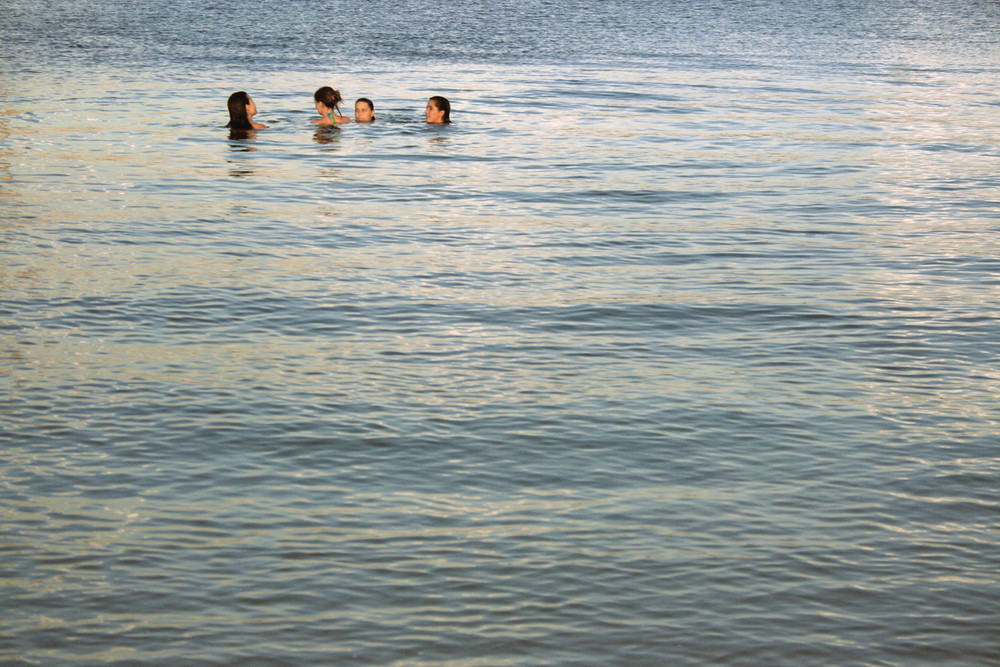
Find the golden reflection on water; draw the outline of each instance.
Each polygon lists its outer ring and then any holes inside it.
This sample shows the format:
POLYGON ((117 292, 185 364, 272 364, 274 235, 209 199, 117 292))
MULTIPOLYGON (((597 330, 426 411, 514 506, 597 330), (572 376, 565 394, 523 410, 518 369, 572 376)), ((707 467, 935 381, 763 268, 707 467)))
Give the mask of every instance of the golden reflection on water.
MULTIPOLYGON (((382 137, 367 127, 364 142, 352 143, 359 128, 314 128, 290 113, 301 106, 293 90, 311 85, 312 74, 300 73, 275 85, 270 111, 285 122, 237 140, 224 130, 224 98, 176 94, 146 125, 106 100, 121 83, 110 76, 93 81, 76 112, 52 100, 4 109, 0 121, 0 193, 32 216, 39 251, 21 254, 0 273, 7 293, 30 297, 86 298, 131 293, 156 299, 158 290, 194 285, 232 288, 280 285, 282 276, 315 277, 329 290, 362 300, 383 296, 485 308, 550 308, 592 304, 738 304, 742 297, 710 285, 743 283, 759 290, 756 302, 784 306, 808 304, 817 295, 789 289, 786 267, 755 266, 739 259, 713 266, 712 281, 692 266, 658 262, 608 263, 606 250, 536 246, 519 240, 566 227, 605 233, 608 223, 574 202, 583 192, 607 192, 605 204, 613 212, 616 193, 660 196, 673 192, 686 209, 669 200, 640 210, 629 199, 620 203, 632 234, 655 233, 668 215, 672 230, 687 241, 670 256, 698 258, 713 251, 714 239, 701 237, 707 224, 715 236, 763 228, 786 230, 792 222, 755 193, 774 189, 783 208, 824 203, 832 230, 839 219, 864 224, 871 267, 842 267, 845 295, 869 295, 908 311, 907 322, 934 323, 943 303, 975 313, 1000 300, 995 284, 969 284, 957 269, 973 261, 992 262, 1000 253, 994 233, 996 207, 969 214, 969 193, 948 191, 950 182, 979 188, 984 202, 997 199, 997 157, 979 149, 1000 134, 993 104, 967 105, 968 84, 901 70, 898 76, 923 82, 919 97, 889 96, 882 85, 858 83, 833 91, 859 108, 833 111, 826 105, 795 107, 795 94, 773 89, 757 74, 678 72, 630 73, 641 86, 688 91, 694 83, 707 86, 701 98, 677 96, 651 124, 649 114, 623 108, 615 126, 593 118, 585 105, 533 116, 533 145, 511 144, 510 135, 525 122, 486 107, 456 118, 455 126, 432 132, 415 121, 416 135, 382 137), (337 230, 346 219, 388 239, 410 220, 459 237, 474 227, 476 243, 379 243, 318 247, 298 238, 321 229, 337 230), (403 202, 353 195, 348 156, 359 164, 377 147, 431 160, 386 164, 363 174, 367 180, 437 188, 451 200, 426 197, 403 202), (221 256, 219 248, 197 240, 210 228, 190 223, 205 219, 237 229, 264 219, 285 230, 282 251, 237 247, 240 256, 221 256), (197 190, 230 179, 264 187, 323 181, 346 186, 288 197, 256 198, 246 205, 236 193, 197 190), (529 285, 480 292, 466 288, 484 274, 517 276, 528 261, 536 270, 529 285), (550 196, 563 208, 541 206, 538 200, 510 201, 500 211, 490 196, 497 188, 550 196), (174 248, 146 245, 145 229, 177 229, 174 248), (700 205, 714 213, 711 221, 690 217, 692 195, 732 195, 700 205), (852 208, 861 193, 874 199, 874 215, 852 208), (523 169, 540 150, 551 168, 523 169), (114 224, 106 243, 63 243, 66 237, 99 240, 114 224), (893 269, 899 255, 928 262, 893 269), (445 154, 488 156, 492 159, 439 160, 445 154), (599 162, 634 167, 596 173, 599 162), (765 121, 756 117, 761 105, 775 112, 765 121), (448 275, 466 278, 455 285, 435 277, 448 275), (905 212, 883 218, 887 204, 905 212), (496 125, 485 133, 476 114, 496 125), (764 213, 747 212, 746 197, 764 213), (748 92, 734 104, 733 91, 748 92)), ((214 365, 217 352, 237 363, 262 364, 273 354, 322 359, 331 349, 317 342, 186 347, 177 352, 110 341, 125 366, 145 367, 159 356, 211 383, 198 369, 214 365)), ((872 413, 908 421, 923 402, 924 389, 908 388, 905 372, 888 370, 866 387, 872 413)), ((699 395, 723 397, 745 385, 728 368, 708 363, 688 378, 699 395)), ((982 396, 996 389, 996 375, 985 369, 982 393, 968 390, 949 397, 944 413, 980 420, 990 417, 982 396)), ((57 354, 44 347, 16 352, 57 368, 61 354, 100 368, 99 349, 63 341, 57 354)), ((451 324, 443 337, 458 349, 506 342, 502 330, 451 324)), ((832 241, 818 235, 783 242, 806 254, 853 247, 857 240, 832 241)), ((337 341, 337 354, 365 361, 374 376, 382 373, 379 363, 355 341, 337 341)), ((417 334, 398 344, 407 355, 432 351, 448 344, 417 334)), ((510 386, 526 391, 544 389, 528 372, 509 371, 510 386)), ((602 386, 625 387, 626 379, 604 372, 588 388, 604 397, 602 386)), ((153 83, 131 82, 132 94, 148 100, 162 97, 153 83)), ((390 105, 402 108, 408 92, 402 82, 390 105)), ((652 384, 647 391, 667 390, 677 378, 652 384)), ((150 325, 142 320, 121 325, 139 330, 150 325)), ((392 350, 388 341, 375 341, 375 349, 392 350)), ((761 374, 765 387, 776 380, 761 374)))
POLYGON ((329 145, 336 147, 340 142, 340 134, 342 130, 338 127, 317 126, 313 134, 313 141, 318 144, 323 145, 329 145))

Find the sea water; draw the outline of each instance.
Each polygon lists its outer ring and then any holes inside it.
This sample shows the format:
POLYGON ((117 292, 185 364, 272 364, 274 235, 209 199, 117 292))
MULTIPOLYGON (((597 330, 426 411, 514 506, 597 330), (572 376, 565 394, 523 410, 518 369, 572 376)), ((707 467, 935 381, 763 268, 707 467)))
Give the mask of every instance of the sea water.
POLYGON ((1000 7, 994 0, 679 2, 537 0, 455 3, 403 0, 372 3, 234 0, 7 0, 0 16, 0 578, 0 661, 6 664, 739 665, 991 665, 1000 659, 1000 7), (375 101, 376 123, 317 128, 311 93, 324 84, 340 89, 349 116, 357 96, 375 101), (239 89, 253 95, 267 130, 230 134, 225 99, 239 89), (421 110, 435 93, 452 100, 452 125, 426 126, 421 110))

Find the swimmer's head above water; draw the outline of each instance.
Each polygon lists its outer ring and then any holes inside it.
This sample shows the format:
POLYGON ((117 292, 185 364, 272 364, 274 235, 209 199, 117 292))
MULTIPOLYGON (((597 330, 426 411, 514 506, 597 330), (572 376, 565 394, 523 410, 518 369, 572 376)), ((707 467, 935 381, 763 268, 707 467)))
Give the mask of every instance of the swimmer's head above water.
POLYGON ((350 118, 340 115, 339 105, 343 100, 339 91, 328 86, 324 86, 316 90, 314 96, 315 108, 322 118, 312 121, 317 124, 326 125, 350 122, 350 118))
POLYGON ((443 124, 450 123, 450 104, 448 100, 441 96, 434 96, 429 99, 425 109, 425 118, 427 123, 434 124, 443 124))
POLYGON ((239 91, 232 94, 228 99, 227 104, 230 116, 230 121, 226 126, 232 129, 239 130, 261 129, 267 126, 253 121, 253 116, 257 114, 257 108, 255 103, 246 91, 239 91))
POLYGON ((355 122, 370 122, 375 120, 373 101, 367 98, 358 98, 355 103, 355 122))

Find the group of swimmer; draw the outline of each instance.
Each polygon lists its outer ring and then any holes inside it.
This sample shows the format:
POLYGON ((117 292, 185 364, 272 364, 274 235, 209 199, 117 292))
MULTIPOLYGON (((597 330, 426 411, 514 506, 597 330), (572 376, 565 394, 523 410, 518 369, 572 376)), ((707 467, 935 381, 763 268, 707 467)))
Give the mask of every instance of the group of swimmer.
MULTIPOLYGON (((253 120, 253 116, 257 114, 257 107, 250 95, 244 91, 237 91, 230 96, 227 103, 230 116, 230 121, 226 127, 236 130, 264 129, 268 126, 253 120)), ((351 118, 341 114, 339 105, 344 101, 339 91, 325 85, 314 92, 315 107, 321 117, 310 122, 325 126, 332 126, 352 122, 351 118)), ((433 96, 428 100, 425 110, 426 122, 430 124, 450 124, 450 103, 445 97, 433 96)), ((364 123, 375 121, 374 103, 369 99, 363 97, 357 99, 354 106, 355 116, 353 122, 364 123)))

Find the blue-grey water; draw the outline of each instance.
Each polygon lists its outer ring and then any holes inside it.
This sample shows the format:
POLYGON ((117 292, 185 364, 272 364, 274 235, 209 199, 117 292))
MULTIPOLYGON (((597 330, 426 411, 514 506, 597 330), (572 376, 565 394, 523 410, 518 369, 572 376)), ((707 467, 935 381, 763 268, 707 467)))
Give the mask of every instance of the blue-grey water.
POLYGON ((998 665, 1000 657, 1000 7, 996 0, 515 1, 308 3, 298 0, 5 0, 0 26, 0 663, 19 664, 693 665, 998 665), (376 105, 377 123, 317 130, 311 93, 326 84, 376 105), (224 129, 228 94, 248 90, 269 128, 241 137, 224 129), (432 93, 453 101, 451 126, 425 126, 421 110, 432 93))

